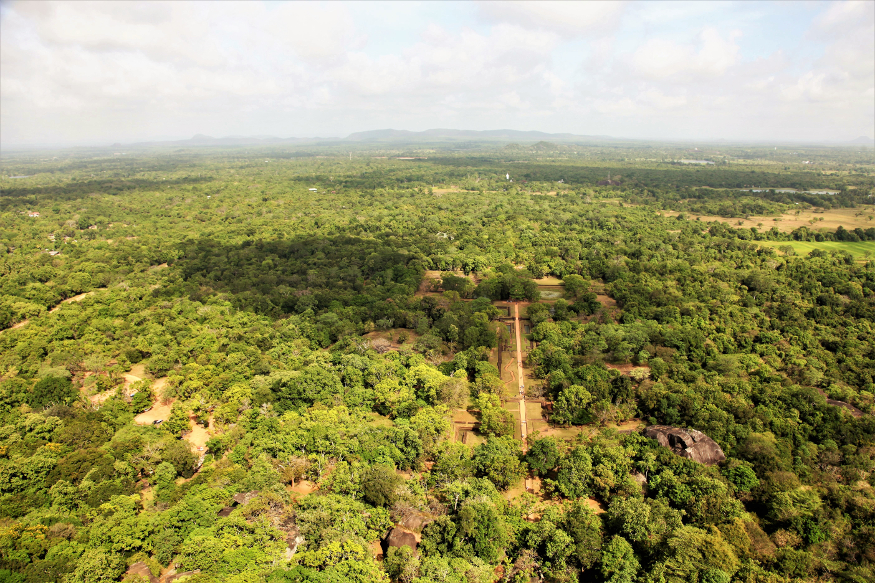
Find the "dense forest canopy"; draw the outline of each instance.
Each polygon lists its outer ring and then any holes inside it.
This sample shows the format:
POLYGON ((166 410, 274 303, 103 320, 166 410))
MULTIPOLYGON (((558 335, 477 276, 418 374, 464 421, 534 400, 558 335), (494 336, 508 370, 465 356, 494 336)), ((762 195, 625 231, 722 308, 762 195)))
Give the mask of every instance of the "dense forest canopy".
POLYGON ((658 144, 581 145, 540 143, 503 145, 331 146, 109 151, 86 149, 4 155, 0 169, 0 579, 17 582, 144 581, 185 573, 188 582, 516 582, 767 583, 875 580, 875 177, 872 148, 687 146, 658 144), (699 430, 718 444, 726 459, 710 466, 685 458, 641 433, 652 424, 699 430))

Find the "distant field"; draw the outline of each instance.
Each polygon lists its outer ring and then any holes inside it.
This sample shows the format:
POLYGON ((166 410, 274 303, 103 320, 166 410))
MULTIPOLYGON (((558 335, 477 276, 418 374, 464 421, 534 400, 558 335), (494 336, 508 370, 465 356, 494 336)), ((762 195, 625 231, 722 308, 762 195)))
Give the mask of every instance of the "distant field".
MULTIPOLYGON (((834 209, 822 212, 814 212, 810 210, 801 211, 798 216, 793 212, 784 214, 779 217, 771 216, 752 216, 748 219, 703 215, 699 215, 689 212, 685 213, 690 220, 698 218, 703 222, 717 221, 726 223, 734 227, 752 228, 756 227, 762 230, 770 230, 774 225, 782 232, 789 232, 801 226, 805 226, 814 231, 825 230, 833 232, 841 225, 847 229, 875 227, 875 207, 865 205, 855 209, 834 209), (869 216, 874 217, 870 221, 869 216)), ((659 212, 665 216, 676 216, 681 213, 675 211, 663 210, 659 212)))
POLYGON ((795 241, 789 242, 763 241, 758 244, 778 249, 783 246, 791 246, 798 255, 806 255, 815 249, 819 249, 827 251, 841 250, 848 251, 858 259, 867 259, 866 252, 868 251, 871 257, 875 257, 875 241, 859 242, 835 242, 831 241, 821 242, 801 242, 795 241))

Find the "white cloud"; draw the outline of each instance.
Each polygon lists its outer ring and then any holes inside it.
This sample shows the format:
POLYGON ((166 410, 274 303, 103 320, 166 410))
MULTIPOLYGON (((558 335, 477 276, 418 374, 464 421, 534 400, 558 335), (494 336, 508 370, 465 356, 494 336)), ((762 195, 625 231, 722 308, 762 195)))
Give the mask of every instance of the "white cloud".
POLYGON ((828 41, 822 57, 812 62, 803 64, 802 73, 795 76, 786 76, 780 83, 780 95, 784 104, 801 109, 817 104, 823 105, 823 110, 818 112, 822 119, 847 125, 849 119, 859 119, 859 128, 856 133, 871 135, 874 129, 875 91, 875 2, 836 2, 816 18, 806 36, 808 43, 823 39, 828 41))
POLYGON ((645 42, 631 55, 630 62, 635 72, 643 77, 656 80, 670 80, 675 78, 688 79, 707 79, 717 77, 724 74, 728 68, 737 63, 739 58, 739 47, 735 40, 741 36, 741 31, 733 31, 724 38, 716 29, 709 27, 701 31, 695 43, 679 43, 670 38, 660 37, 650 39, 645 42))
POLYGON ((844 1, 832 2, 829 6, 814 22, 807 36, 810 39, 816 39, 825 40, 834 39, 846 34, 851 30, 860 28, 865 29, 875 27, 875 3, 868 0, 857 0, 855 1, 844 1))
POLYGON ((445 18, 435 19, 435 4, 425 11, 405 6, 399 18, 397 3, 367 5, 373 16, 353 18, 345 3, 21 2, 0 4, 0 138, 6 143, 44 139, 133 141, 156 135, 217 134, 337 135, 384 126, 413 129, 451 126, 479 129, 502 127, 590 133, 677 137, 681 131, 694 135, 704 127, 727 128, 729 138, 778 131, 791 138, 803 131, 851 137, 871 132, 875 69, 875 17, 872 2, 829 3, 823 10, 783 8, 783 13, 804 19, 810 30, 805 36, 782 36, 781 19, 769 23, 781 49, 763 52, 752 31, 738 32, 738 22, 769 18, 748 5, 713 5, 709 3, 485 2, 473 8, 441 3, 445 18), (384 35, 399 30, 394 42, 368 42, 378 28, 384 35), (800 130, 799 119, 811 120, 800 130))
POLYGON ((549 1, 521 1, 505 2, 483 1, 478 3, 482 16, 493 22, 510 23, 525 28, 546 30, 565 36, 591 35, 598 36, 613 30, 619 23, 628 3, 617 0, 576 2, 547 0, 549 1))

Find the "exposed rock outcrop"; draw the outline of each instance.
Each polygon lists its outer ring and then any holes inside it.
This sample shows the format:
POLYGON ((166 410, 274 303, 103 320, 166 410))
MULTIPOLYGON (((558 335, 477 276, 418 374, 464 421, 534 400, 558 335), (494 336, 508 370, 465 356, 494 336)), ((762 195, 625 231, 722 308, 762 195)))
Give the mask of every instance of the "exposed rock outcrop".
POLYGON ((843 408, 850 412, 853 417, 858 418, 863 417, 863 412, 857 408, 850 404, 845 402, 833 399, 827 398, 827 403, 831 405, 843 408))
POLYGON ((255 490, 249 492, 243 493, 238 493, 233 496, 233 505, 244 505, 254 498, 259 494, 259 491, 255 490))
POLYGON ((409 531, 416 533, 421 533, 424 527, 434 521, 434 516, 415 510, 413 510, 403 516, 398 522, 399 525, 409 531))
POLYGON ((645 428, 644 436, 657 440, 662 446, 670 449, 679 455, 707 465, 715 464, 727 459, 720 446, 705 434, 697 430, 687 429, 687 430, 675 427, 662 425, 656 425, 645 428))
POLYGON ((416 550, 418 544, 415 536, 411 533, 405 531, 397 527, 392 529, 384 539, 382 545, 384 554, 388 553, 388 549, 392 547, 398 547, 407 546, 414 550, 416 550))

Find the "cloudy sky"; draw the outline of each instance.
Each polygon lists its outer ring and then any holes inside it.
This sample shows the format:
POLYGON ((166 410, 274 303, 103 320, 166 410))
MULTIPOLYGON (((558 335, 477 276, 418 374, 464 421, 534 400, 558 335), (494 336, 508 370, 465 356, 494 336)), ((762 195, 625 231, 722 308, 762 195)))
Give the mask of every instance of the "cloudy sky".
POLYGON ((370 129, 514 129, 652 139, 707 139, 839 141, 875 135, 875 2, 420 2, 74 2, 0 1, 0 146, 89 144, 187 138, 197 133, 212 135, 339 136, 370 129))

